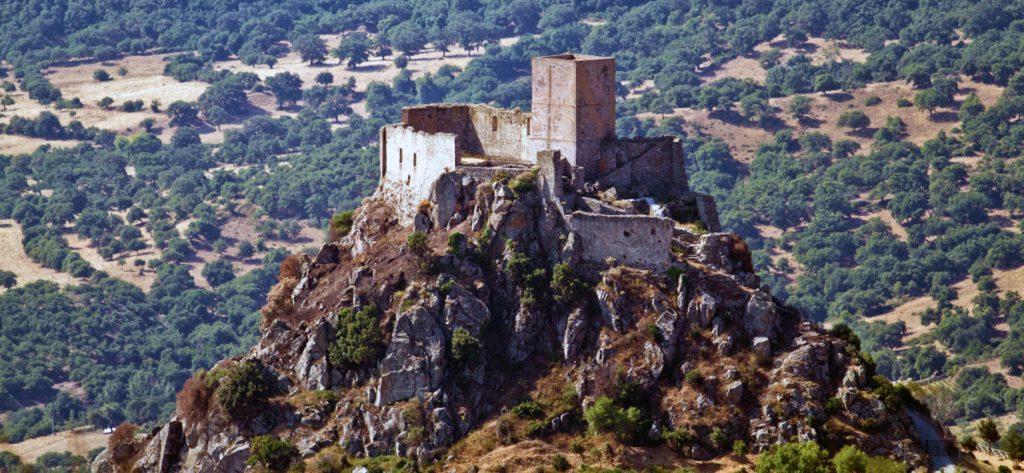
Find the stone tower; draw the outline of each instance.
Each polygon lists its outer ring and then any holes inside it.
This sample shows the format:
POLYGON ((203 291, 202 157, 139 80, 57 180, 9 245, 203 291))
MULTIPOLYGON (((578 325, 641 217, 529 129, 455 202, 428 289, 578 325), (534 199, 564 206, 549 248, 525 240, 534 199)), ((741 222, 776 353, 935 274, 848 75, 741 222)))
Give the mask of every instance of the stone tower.
POLYGON ((600 145, 603 141, 615 138, 615 58, 570 54, 532 58, 532 125, 529 132, 532 154, 548 149, 557 150, 572 164, 584 168, 586 178, 594 178, 601 174, 598 165, 600 154, 600 145))

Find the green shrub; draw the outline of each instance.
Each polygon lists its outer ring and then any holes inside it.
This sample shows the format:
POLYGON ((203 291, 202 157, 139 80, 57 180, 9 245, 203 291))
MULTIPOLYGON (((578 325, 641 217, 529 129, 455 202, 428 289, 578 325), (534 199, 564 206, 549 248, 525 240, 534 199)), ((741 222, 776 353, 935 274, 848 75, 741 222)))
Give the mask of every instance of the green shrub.
POLYGON ((547 424, 542 421, 531 421, 527 426, 526 430, 526 434, 528 437, 535 438, 542 437, 544 434, 545 428, 547 424))
POLYGON ((512 408, 512 413, 521 418, 531 418, 535 419, 544 417, 544 410, 540 404, 533 400, 527 400, 517 405, 512 408))
POLYGON ((758 473, 784 472, 789 473, 816 473, 829 471, 829 456, 827 452, 814 442, 802 442, 800 443, 787 443, 775 446, 768 452, 764 454, 758 459, 757 466, 758 473))
POLYGON ((837 414, 843 410, 843 406, 841 400, 836 397, 831 397, 825 401, 824 407, 826 412, 831 415, 837 414))
POLYGON ((537 169, 532 169, 532 170, 521 173, 511 180, 509 184, 510 189, 518 196, 520 196, 524 193, 528 193, 535 189, 537 177, 537 169))
POLYGON ((348 235, 351 231, 354 220, 354 210, 347 210, 333 215, 330 222, 329 231, 329 240, 336 241, 341 238, 348 235))
POLYGON ((215 393, 218 401, 223 408, 233 415, 240 413, 253 404, 266 398, 270 392, 270 386, 265 377, 261 364, 256 361, 244 361, 229 368, 225 377, 215 393))
MULTIPOLYGON (((671 266, 666 270, 665 274, 669 284, 674 288, 678 283, 680 277, 685 277, 685 271, 683 268, 676 266, 671 266)), ((685 285, 685 279, 684 282, 685 285)))
POLYGON ((426 254, 429 249, 428 244, 428 237, 426 233, 418 230, 413 232, 408 236, 406 244, 407 248, 414 254, 418 256, 422 256, 426 254))
POLYGON ((462 233, 457 231, 448 235, 447 247, 449 253, 461 257, 464 251, 466 243, 466 236, 462 233))
POLYGON ((716 426, 712 430, 710 434, 709 439, 714 446, 718 448, 722 448, 726 446, 728 441, 728 438, 725 433, 720 427, 716 426))
POLYGON ((678 429, 677 430, 667 431, 662 436, 665 441, 672 450, 679 454, 683 453, 685 448, 691 446, 694 441, 694 435, 690 430, 678 429))
POLYGON ((913 102, 908 99, 905 98, 901 98, 897 100, 897 107, 900 108, 906 108, 911 107, 913 106, 913 102))
POLYGON ((567 263, 559 263, 553 268, 551 284, 554 298, 557 302, 565 304, 574 302, 583 297, 587 291, 587 285, 575 277, 574 273, 567 263))
POLYGON ((370 305, 354 313, 351 308, 343 308, 338 313, 338 324, 335 341, 328 348, 328 359, 334 366, 362 366, 378 358, 383 347, 383 338, 376 313, 376 306, 370 305))
POLYGON ((699 387, 703 385, 705 381, 702 374, 699 370, 695 369, 691 369, 685 373, 685 382, 689 385, 695 387, 699 387))
POLYGON ((646 324, 646 330, 653 340, 660 343, 662 339, 663 335, 661 330, 654 322, 646 324))
POLYGON ((506 270, 510 278, 518 284, 522 284, 524 283, 529 272, 530 260, 525 254, 514 250, 509 257, 508 261, 506 264, 506 270))
POLYGON ((460 327, 455 330, 452 335, 451 350, 452 359, 459 365, 463 365, 467 364, 479 356, 481 349, 481 345, 478 339, 476 338, 465 329, 460 327))
POLYGON ((592 433, 611 433, 621 440, 635 440, 641 421, 641 413, 638 408, 632 407, 626 409, 616 405, 610 398, 603 396, 597 399, 594 404, 585 411, 584 416, 592 433))
POLYGON ((562 472, 570 470, 571 466, 567 459, 563 455, 559 454, 555 454, 552 459, 552 467, 557 471, 562 472))
POLYGON ((739 456, 745 456, 748 452, 748 448, 746 442, 742 440, 735 440, 732 445, 732 450, 733 454, 739 456))
POLYGON ((865 99, 864 104, 866 106, 872 106, 880 104, 882 101, 880 97, 876 96, 870 96, 865 99))
POLYGON ((298 453, 297 449, 289 442, 269 435, 263 435, 252 438, 250 457, 245 461, 249 465, 260 465, 272 471, 278 472, 283 471, 288 468, 292 460, 298 453))

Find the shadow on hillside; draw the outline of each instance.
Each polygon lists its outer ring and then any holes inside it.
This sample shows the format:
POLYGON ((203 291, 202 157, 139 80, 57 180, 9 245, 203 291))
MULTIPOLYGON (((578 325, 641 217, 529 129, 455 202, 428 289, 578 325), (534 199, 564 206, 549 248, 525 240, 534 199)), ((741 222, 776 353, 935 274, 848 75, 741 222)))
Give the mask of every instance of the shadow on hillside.
POLYGON ((348 68, 347 70, 355 72, 373 72, 385 70, 389 67, 387 64, 373 64, 369 65, 360 65, 353 68, 348 68))
POLYGON ((868 127, 860 129, 846 132, 849 135, 867 139, 871 139, 878 130, 878 127, 868 127))
POLYGON ((854 98, 852 94, 844 92, 830 92, 822 96, 830 101, 837 102, 846 102, 854 98))
POLYGON ((929 116, 929 120, 933 122, 940 123, 954 123, 960 121, 957 112, 947 111, 941 111, 939 112, 935 112, 929 116))
POLYGON ((801 127, 806 128, 818 128, 823 125, 824 121, 813 117, 803 117, 798 119, 798 123, 801 127))

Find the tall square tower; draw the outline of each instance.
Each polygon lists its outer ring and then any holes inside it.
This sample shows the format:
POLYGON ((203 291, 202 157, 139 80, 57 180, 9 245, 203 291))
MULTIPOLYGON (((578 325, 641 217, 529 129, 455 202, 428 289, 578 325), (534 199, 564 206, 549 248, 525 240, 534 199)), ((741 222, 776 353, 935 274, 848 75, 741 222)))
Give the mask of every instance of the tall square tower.
POLYGON ((532 125, 530 129, 531 155, 535 156, 536 152, 550 149, 557 150, 571 163, 584 169, 586 178, 593 178, 599 175, 600 144, 606 140, 615 138, 616 111, 615 106, 615 58, 572 54, 532 58, 532 125))

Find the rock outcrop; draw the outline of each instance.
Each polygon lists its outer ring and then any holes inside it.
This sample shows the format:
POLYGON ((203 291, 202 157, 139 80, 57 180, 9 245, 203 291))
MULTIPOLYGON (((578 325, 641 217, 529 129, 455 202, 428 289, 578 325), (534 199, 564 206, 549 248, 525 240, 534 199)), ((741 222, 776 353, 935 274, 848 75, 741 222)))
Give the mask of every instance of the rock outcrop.
MULTIPOLYGON (((867 365, 855 347, 808 322, 757 287, 745 245, 734 235, 715 233, 680 242, 669 271, 640 270, 609 261, 603 264, 580 261, 581 240, 533 187, 496 175, 491 183, 477 177, 438 183, 436 200, 419 227, 430 232, 424 248, 410 248, 405 242, 414 225, 404 228, 373 198, 364 201, 349 236, 327 245, 303 267, 290 309, 267 324, 260 341, 248 354, 221 363, 223 369, 249 359, 262 365, 269 391, 244 416, 227 412, 215 391, 227 381, 213 380, 210 402, 199 413, 183 411, 147 438, 134 466, 140 471, 243 472, 255 436, 272 435, 289 441, 302 458, 340 449, 350 456, 401 455, 426 463, 459 463, 458 454, 444 454, 455 443, 484 429, 501 442, 522 441, 510 429, 505 409, 532 398, 545 410, 530 421, 530 435, 540 439, 557 432, 584 433, 583 411, 604 396, 630 403, 645 414, 645 442, 660 443, 669 432, 690 432, 675 452, 682 457, 707 460, 729 449, 710 440, 713 430, 762 451, 779 442, 814 439, 829 445, 855 443, 871 453, 886 455, 920 466, 925 462, 903 408, 881 402, 867 365), (380 353, 362 364, 333 365, 329 353, 352 340, 369 340, 380 353), (377 319, 370 327, 355 327, 338 313, 369 312, 377 319), (567 386, 553 397, 543 390, 550 386, 567 386)), ((93 472, 120 471, 107 454, 98 455, 93 472)))

